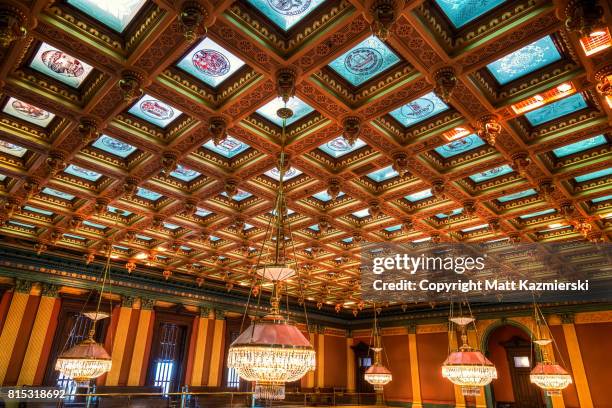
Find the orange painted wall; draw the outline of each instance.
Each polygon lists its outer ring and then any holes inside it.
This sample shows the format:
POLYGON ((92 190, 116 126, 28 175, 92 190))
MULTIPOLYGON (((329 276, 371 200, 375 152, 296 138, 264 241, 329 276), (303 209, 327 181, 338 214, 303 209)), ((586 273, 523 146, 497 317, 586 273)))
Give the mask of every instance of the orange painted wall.
POLYGON ((575 325, 581 352, 594 407, 605 408, 612 408, 612 383, 610 372, 612 364, 612 323, 596 323, 592 324, 579 324, 575 325))
POLYGON ((437 333, 417 334, 416 339, 419 364, 419 372, 421 387, 422 400, 425 402, 454 404, 454 390, 452 384, 441 376, 441 366, 445 359, 448 353, 448 333, 443 333, 437 333))
POLYGON ((5 291, 2 296, 0 302, 0 333, 1 333, 7 316, 10 305, 12 299, 13 291, 5 291))
MULTIPOLYGON (((550 329, 553 337, 558 348, 561 353, 560 356, 557 350, 555 350, 555 357, 558 362, 563 365, 566 370, 572 375, 568 351, 567 350, 563 330, 561 326, 551 326, 550 329)), ((575 386, 572 382, 563 392, 563 397, 566 408, 579 408, 580 406, 575 386)))
POLYGON ((385 353, 387 358, 383 358, 383 363, 392 371, 393 379, 384 389, 386 399, 390 401, 412 401, 412 389, 410 367, 410 358, 408 344, 408 335, 394 335, 392 336, 384 336, 382 340, 383 344, 383 357, 385 353))
POLYGON ((130 315, 130 319, 122 363, 121 364, 121 370, 118 382, 118 384, 123 386, 127 385, 128 378, 130 370, 132 356, 135 344, 139 317, 140 315, 140 309, 134 309, 130 315))
POLYGON ((342 388, 346 387, 347 358, 346 355, 346 338, 337 336, 325 335, 324 338, 324 383, 325 387, 338 387, 342 388))
POLYGON ((19 329, 16 342, 13 350, 4 382, 4 386, 16 385, 29 341, 40 301, 40 296, 36 296, 30 295, 27 302, 20 328, 19 329))
POLYGON ((488 357, 496 366, 498 374, 498 379, 492 382, 492 386, 495 402, 515 402, 513 391, 512 380, 510 374, 510 369, 505 348, 500 344, 510 340, 516 336, 521 338, 529 342, 530 340, 529 335, 519 328, 511 325, 506 325, 495 329, 489 336, 487 344, 488 357))

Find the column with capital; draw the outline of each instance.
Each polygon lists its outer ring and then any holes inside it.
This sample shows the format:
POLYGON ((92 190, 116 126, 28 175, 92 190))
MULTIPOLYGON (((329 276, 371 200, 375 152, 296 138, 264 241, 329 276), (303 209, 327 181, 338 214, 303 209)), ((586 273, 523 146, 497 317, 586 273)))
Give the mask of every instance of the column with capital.
POLYGON ((564 314, 561 317, 564 336, 571 366, 571 370, 573 375, 573 379, 577 392, 581 408, 592 408, 594 407, 586 374, 574 323, 574 318, 573 314, 564 314))
POLYGON ((42 284, 41 291, 41 299, 38 306, 34 323, 17 383, 17 385, 40 385, 42 381, 42 374, 37 376, 40 366, 44 370, 48 358, 49 349, 44 356, 43 350, 46 340, 53 337, 57 323, 57 316, 59 312, 60 302, 58 295, 59 286, 49 284, 42 284))
POLYGON ((224 311, 219 310, 215 310, 214 313, 210 313, 214 316, 214 325, 212 350, 208 380, 208 387, 215 387, 220 386, 222 376, 221 373, 225 356, 223 354, 223 348, 225 340, 225 318, 224 311))
POLYGON ((204 372, 205 356, 207 342, 207 338, 210 325, 210 309, 203 307, 200 310, 200 314, 197 320, 196 327, 194 327, 196 340, 195 341, 195 347, 193 357, 191 378, 189 386, 200 386, 205 385, 203 376, 204 372))
POLYGON ((14 290, 6 320, 0 335, 0 384, 4 384, 11 357, 16 343, 19 330, 21 326, 24 315, 29 298, 32 285, 31 281, 22 280, 16 279, 14 290))
POLYGON ((154 313, 153 308, 155 303, 155 299, 140 298, 140 313, 138 319, 138 324, 136 332, 136 339, 132 355, 127 383, 128 386, 135 386, 144 385, 143 381, 146 368, 145 354, 148 346, 152 339, 150 335, 154 319, 154 313))
POLYGON ((325 387, 325 380, 324 376, 325 370, 325 338, 324 334, 325 332, 325 328, 319 325, 316 336, 317 341, 316 356, 316 387, 321 388, 325 387))
POLYGON ((106 386, 114 386, 118 385, 120 375, 122 366, 125 349, 128 338, 128 332, 133 309, 133 304, 134 298, 129 296, 124 296, 122 299, 122 303, 119 311, 117 325, 113 336, 112 353, 112 367, 106 377, 106 386))
POLYGON ((356 382, 355 359, 355 354, 353 348, 353 340, 352 333, 349 331, 347 335, 346 342, 347 374, 346 387, 348 391, 356 391, 356 382))
POLYGON ((416 325, 410 325, 408 328, 408 341, 409 355, 411 379, 412 391, 412 407, 417 408, 422 408, 422 403, 419 368, 418 354, 416 338, 417 329, 416 325))

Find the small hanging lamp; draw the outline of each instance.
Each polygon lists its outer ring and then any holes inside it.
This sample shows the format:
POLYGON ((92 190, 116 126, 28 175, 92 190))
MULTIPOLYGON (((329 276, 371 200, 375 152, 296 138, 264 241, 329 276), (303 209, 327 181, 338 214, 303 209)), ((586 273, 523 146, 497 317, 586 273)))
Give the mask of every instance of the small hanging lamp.
POLYGON ((376 392, 377 400, 377 404, 382 405, 383 403, 383 389, 385 385, 392 381, 392 374, 390 370, 383 365, 381 356, 383 348, 382 345, 382 341, 377 323, 377 310, 374 304, 374 324, 373 329, 374 347, 370 347, 374 353, 374 364, 367 369, 364 375, 364 380, 373 385, 376 392))

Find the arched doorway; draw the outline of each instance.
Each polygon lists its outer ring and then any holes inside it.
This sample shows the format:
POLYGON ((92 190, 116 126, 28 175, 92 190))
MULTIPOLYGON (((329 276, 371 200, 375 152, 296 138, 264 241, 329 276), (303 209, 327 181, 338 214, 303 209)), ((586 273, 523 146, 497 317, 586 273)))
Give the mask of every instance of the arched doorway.
POLYGON ((484 343, 487 356, 496 366, 498 373, 498 379, 493 382, 490 389, 494 408, 542 408, 546 406, 539 388, 530 382, 529 377, 530 372, 537 361, 535 351, 532 346, 529 334, 521 328, 513 325, 506 324, 495 328, 489 332, 488 336, 484 339, 484 343))

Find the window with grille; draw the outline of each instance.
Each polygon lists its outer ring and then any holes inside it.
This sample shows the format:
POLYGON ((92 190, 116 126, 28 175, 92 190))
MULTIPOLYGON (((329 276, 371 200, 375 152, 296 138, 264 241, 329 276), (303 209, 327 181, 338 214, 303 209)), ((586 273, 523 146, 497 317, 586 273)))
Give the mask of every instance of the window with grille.
POLYGON ((153 384, 162 388, 164 394, 168 393, 173 387, 176 376, 178 361, 180 335, 179 328, 175 323, 163 323, 160 328, 160 347, 158 355, 154 365, 154 379, 153 384))
MULTIPOLYGON (((240 384, 240 378, 236 369, 234 368, 228 368, 227 379, 226 386, 229 388, 239 388, 240 384)), ((230 336, 231 338, 230 344, 238 337, 240 333, 238 332, 232 332, 230 336)))
MULTIPOLYGON (((92 324, 92 320, 79 313, 75 313, 72 317, 75 323, 71 330, 63 350, 67 350, 86 339, 92 324)), ((65 390, 68 395, 76 393, 77 383, 71 379, 63 376, 61 372, 57 379, 57 386, 61 389, 65 390)), ((74 399, 74 397, 68 397, 68 399, 74 399)))

